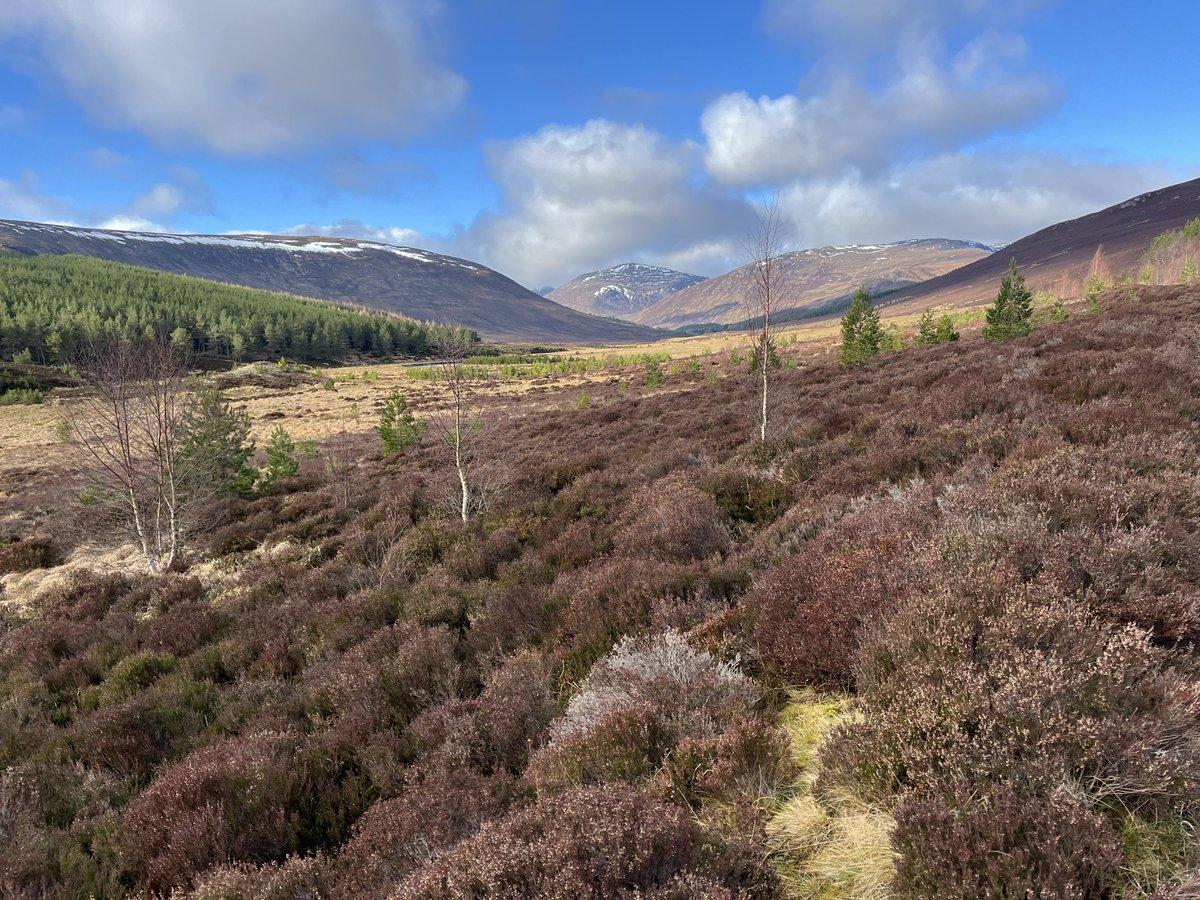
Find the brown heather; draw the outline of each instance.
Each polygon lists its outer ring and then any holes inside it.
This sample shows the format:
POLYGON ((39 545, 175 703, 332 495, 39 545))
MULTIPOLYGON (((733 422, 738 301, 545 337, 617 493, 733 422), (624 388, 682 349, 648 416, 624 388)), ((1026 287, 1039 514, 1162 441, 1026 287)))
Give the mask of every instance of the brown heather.
POLYGON ((542 381, 521 392, 491 394, 490 464, 506 473, 484 512, 466 523, 444 516, 444 449, 430 441, 383 462, 366 439, 337 445, 362 457, 334 479, 316 459, 257 499, 221 501, 193 555, 160 577, 88 571, 61 484, 32 478, 0 549, 0 897, 123 897, 774 897, 784 892, 774 870, 825 879, 806 858, 780 858, 815 846, 826 863, 875 846, 871 875, 899 898, 1194 896, 1200 819, 1200 354, 1200 292, 1156 285, 1005 344, 985 344, 968 330, 957 343, 883 355, 849 371, 813 344, 787 346, 772 385, 771 440, 751 443, 753 383, 721 359, 704 360, 716 383, 667 369, 663 387, 646 388, 641 371, 589 379, 587 408, 577 409, 578 382, 542 381), (789 750, 785 698, 835 689, 839 726, 789 750), (771 820, 790 799, 789 848, 771 843, 771 820), (852 842, 855 815, 874 829, 863 843, 852 842), (827 824, 804 833, 805 809, 827 824))

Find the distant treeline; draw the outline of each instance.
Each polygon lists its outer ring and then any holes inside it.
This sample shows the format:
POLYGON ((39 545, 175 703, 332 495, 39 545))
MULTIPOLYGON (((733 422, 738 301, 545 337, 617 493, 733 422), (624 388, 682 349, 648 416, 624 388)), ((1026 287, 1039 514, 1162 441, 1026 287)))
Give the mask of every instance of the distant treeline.
MULTIPOLYGON (((333 303, 244 288, 79 256, 41 256, 29 258, 0 255, 0 357, 48 365, 71 362, 93 341, 106 336, 168 338, 179 347, 201 355, 234 360, 286 357, 311 362, 339 362, 358 357, 429 356, 438 335, 447 333, 444 327, 384 313, 361 310, 333 303)), ((460 337, 477 339, 473 333, 461 332, 460 337)))

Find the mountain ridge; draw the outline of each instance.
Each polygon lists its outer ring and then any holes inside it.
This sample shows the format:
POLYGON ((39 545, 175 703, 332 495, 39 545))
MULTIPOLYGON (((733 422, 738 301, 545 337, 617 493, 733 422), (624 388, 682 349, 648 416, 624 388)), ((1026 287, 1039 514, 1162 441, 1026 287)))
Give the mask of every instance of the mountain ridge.
POLYGON ((585 313, 631 319, 641 310, 679 291, 705 281, 705 277, 650 264, 627 262, 582 274, 546 294, 549 299, 585 313))
POLYGON ((661 332, 620 321, 583 314, 542 297, 482 264, 425 250, 360 239, 244 233, 220 235, 180 234, 109 230, 0 219, 0 248, 22 255, 77 254, 231 284, 353 304, 399 313, 415 319, 471 327, 487 339, 517 342, 630 343, 662 337, 661 332))
MULTIPOLYGON (((918 238, 883 244, 832 245, 783 253, 779 258, 780 279, 778 313, 786 317, 816 311, 850 294, 861 284, 876 294, 886 292, 917 283, 992 254, 992 247, 978 242, 941 238, 918 238)), ((744 301, 750 292, 751 263, 668 296, 634 315, 633 321, 658 327, 682 328, 706 325, 733 325, 748 319, 744 301)))

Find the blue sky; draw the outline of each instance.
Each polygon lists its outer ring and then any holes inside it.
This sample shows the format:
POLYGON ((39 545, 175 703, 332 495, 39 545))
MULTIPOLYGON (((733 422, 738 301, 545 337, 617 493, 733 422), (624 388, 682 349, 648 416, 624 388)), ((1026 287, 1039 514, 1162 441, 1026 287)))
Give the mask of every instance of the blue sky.
POLYGON ((0 216, 111 227, 202 232, 263 231, 365 236, 479 259, 535 289, 617 261, 644 261, 712 275, 738 264, 761 199, 775 193, 796 247, 939 236, 1000 242, 1200 173, 1200 125, 1193 67, 1200 6, 1192 0, 1138 4, 1108 0, 917 0, 628 3, 620 0, 204 0, 6 0, 0 10, 0 216))

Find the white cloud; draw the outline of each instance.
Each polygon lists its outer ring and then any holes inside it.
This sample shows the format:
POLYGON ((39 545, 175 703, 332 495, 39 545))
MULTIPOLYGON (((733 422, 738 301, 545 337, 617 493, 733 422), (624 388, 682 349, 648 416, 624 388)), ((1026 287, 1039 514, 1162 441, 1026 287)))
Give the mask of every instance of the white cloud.
POLYGON ((106 219, 94 226, 102 229, 122 231, 149 232, 159 233, 168 231, 168 228, 160 223, 135 215, 120 214, 106 219))
POLYGON ((184 166, 170 166, 170 180, 153 184, 117 212, 86 209, 76 203, 58 199, 43 193, 38 175, 27 169, 21 171, 16 181, 0 180, 0 217, 58 224, 67 224, 118 230, 168 232, 171 218, 182 212, 211 212, 212 206, 208 187, 198 174, 184 166))
POLYGON ((1027 44, 1013 29, 1041 0, 879 0, 869 3, 847 3, 842 0, 768 0, 764 14, 768 30, 821 49, 795 93, 756 99, 741 91, 715 99, 702 113, 706 169, 715 182, 731 189, 779 190, 782 210, 807 245, 886 241, 934 236, 1007 242, 1055 222, 1087 213, 1168 182, 1171 174, 1158 166, 1096 163, 1002 145, 1003 136, 1044 116, 1060 99, 1060 88, 1029 59, 1027 44))
POLYGON ((33 34, 45 62, 94 119, 109 127, 134 127, 162 145, 203 147, 227 154, 261 154, 293 149, 341 137, 405 137, 420 131, 458 105, 466 92, 463 79, 436 59, 431 33, 442 4, 428 0, 230 0, 166 3, 156 0, 10 0, 0 23, 0 34, 33 34))
POLYGON ((951 152, 899 167, 875 179, 853 172, 834 177, 796 180, 780 192, 780 210, 812 244, 870 243, 925 237, 973 239, 991 243, 1008 242, 1056 222, 1074 218, 1170 182, 1170 173, 1150 165, 1079 163, 1056 154, 998 151, 983 153, 951 152))
MULTIPOLYGON (((354 238, 410 247, 427 246, 430 242, 419 232, 410 228, 373 226, 357 220, 343 220, 327 225, 303 224, 286 229, 283 234, 299 236, 319 236, 345 238, 354 238)), ((431 246, 426 249, 436 249, 431 246)))
POLYGON ((824 176, 851 168, 872 174, 915 154, 945 151, 1037 119, 1058 98, 1057 88, 1038 75, 1024 70, 1026 47, 1020 38, 986 34, 973 39, 951 57, 941 60, 929 42, 912 43, 898 51, 894 74, 883 88, 872 91, 862 86, 851 73, 836 74, 825 91, 806 96, 795 94, 754 99, 742 92, 716 98, 704 111, 700 122, 707 141, 706 167, 716 180, 734 186, 770 183, 794 177, 824 176))
POLYGON ((76 224, 77 211, 67 202, 48 196, 42 192, 39 179, 36 173, 28 169, 22 169, 15 181, 0 180, 0 218, 45 222, 57 224, 76 224))
POLYGON ((581 126, 547 126, 534 134, 491 147, 488 156, 493 177, 504 193, 502 210, 483 215, 465 232, 447 243, 461 254, 479 259, 527 285, 559 284, 591 268, 632 260, 668 264, 684 262, 705 274, 722 270, 736 260, 737 248, 754 221, 751 205, 696 183, 698 148, 689 144, 677 144, 644 127, 594 119, 581 126))

